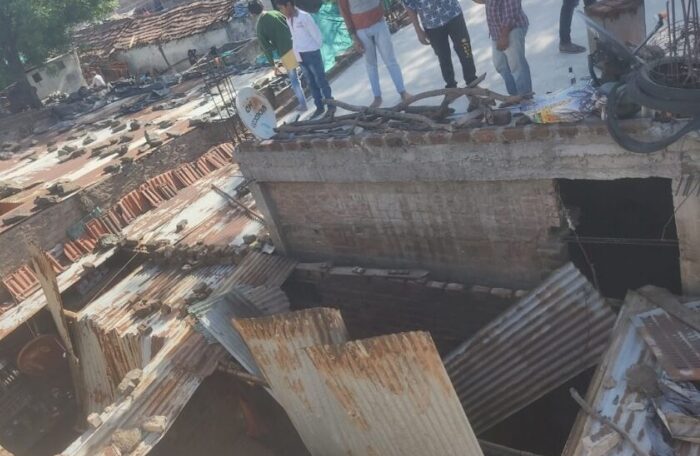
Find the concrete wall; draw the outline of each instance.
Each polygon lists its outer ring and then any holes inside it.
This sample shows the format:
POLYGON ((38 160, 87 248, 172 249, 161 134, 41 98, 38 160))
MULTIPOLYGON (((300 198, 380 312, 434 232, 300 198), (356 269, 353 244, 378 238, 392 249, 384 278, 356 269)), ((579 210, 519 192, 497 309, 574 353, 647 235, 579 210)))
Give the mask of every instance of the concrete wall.
POLYGON ((231 42, 243 41, 254 36, 254 21, 250 16, 242 19, 232 19, 226 26, 181 39, 168 42, 161 45, 163 53, 160 51, 157 45, 151 45, 118 52, 116 56, 117 60, 126 63, 131 74, 138 74, 154 70, 161 72, 168 69, 168 63, 178 71, 183 71, 190 67, 187 52, 191 49, 197 49, 199 55, 207 54, 212 46, 218 47, 231 42))
POLYGON ((55 205, 51 206, 20 223, 11 227, 0 235, 0 277, 14 270, 26 263, 29 256, 25 249, 26 240, 31 239, 38 243, 41 248, 48 250, 67 240, 67 230, 86 215, 93 207, 110 208, 124 195, 137 188, 148 179, 178 166, 183 163, 193 161, 214 146, 229 141, 224 123, 197 128, 161 146, 154 152, 137 161, 126 171, 115 175, 111 175, 93 186, 86 188, 55 205))
POLYGON ((37 89, 37 94, 41 100, 58 90, 67 93, 71 93, 78 90, 82 86, 87 85, 82 73, 79 57, 76 52, 72 52, 51 60, 43 66, 27 72, 27 79, 31 85, 37 89), (38 83, 35 79, 35 74, 42 79, 38 83))
MULTIPOLYGON (((629 177, 663 177, 675 179, 700 169, 700 142, 691 136, 663 152, 647 155, 634 154, 617 147, 601 123, 568 126, 531 126, 512 128, 487 128, 446 133, 414 133, 356 136, 345 139, 278 141, 243 144, 236 153, 243 174, 258 183, 252 187, 258 206, 268 218, 272 235, 278 245, 289 253, 310 259, 330 257, 341 263, 375 263, 386 267, 427 266, 448 280, 526 288, 537 284, 541 276, 566 260, 565 250, 556 233, 561 226, 558 199, 552 183, 554 179, 617 179, 629 177)), ((700 230, 696 229, 700 211, 700 198, 693 196, 676 215, 681 245, 684 287, 700 292, 700 230)), ((649 125, 632 123, 627 126, 631 130, 647 129, 649 125)))
POLYGON ((700 174, 689 174, 673 180, 676 225, 679 239, 680 249, 681 273, 684 295, 700 296, 700 174))

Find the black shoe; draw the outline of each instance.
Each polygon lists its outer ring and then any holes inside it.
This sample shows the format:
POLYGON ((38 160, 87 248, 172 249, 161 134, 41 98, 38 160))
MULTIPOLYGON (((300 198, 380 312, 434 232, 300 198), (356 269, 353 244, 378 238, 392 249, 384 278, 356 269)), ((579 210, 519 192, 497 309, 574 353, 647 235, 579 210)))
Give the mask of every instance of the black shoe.
POLYGON ((560 43, 559 47, 560 53, 575 54, 582 53, 586 51, 586 48, 582 46, 572 43, 560 43))
POLYGON ((313 114, 310 117, 310 119, 314 119, 320 116, 324 113, 325 109, 323 108, 319 108, 317 107, 313 114))

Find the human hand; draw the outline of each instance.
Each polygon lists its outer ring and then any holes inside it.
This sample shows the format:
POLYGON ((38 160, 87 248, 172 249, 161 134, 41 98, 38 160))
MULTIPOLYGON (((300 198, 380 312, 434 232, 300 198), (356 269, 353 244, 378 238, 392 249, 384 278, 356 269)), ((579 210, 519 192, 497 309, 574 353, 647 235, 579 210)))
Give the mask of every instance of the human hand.
POLYGON ((420 43, 424 45, 430 45, 430 42, 425 31, 421 28, 417 28, 416 31, 417 36, 420 43))
POLYGON ((353 46, 355 51, 359 53, 364 53, 364 46, 357 36, 353 36, 353 46))

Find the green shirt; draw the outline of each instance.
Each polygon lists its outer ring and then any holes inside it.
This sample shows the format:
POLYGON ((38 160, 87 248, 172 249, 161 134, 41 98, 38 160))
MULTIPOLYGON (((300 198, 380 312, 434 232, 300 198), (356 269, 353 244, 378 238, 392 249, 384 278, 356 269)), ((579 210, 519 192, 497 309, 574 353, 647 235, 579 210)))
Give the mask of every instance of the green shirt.
POLYGON ((284 15, 278 11, 265 11, 259 17, 256 28, 257 37, 271 65, 274 65, 273 55, 273 51, 276 50, 280 57, 292 49, 292 38, 284 15))

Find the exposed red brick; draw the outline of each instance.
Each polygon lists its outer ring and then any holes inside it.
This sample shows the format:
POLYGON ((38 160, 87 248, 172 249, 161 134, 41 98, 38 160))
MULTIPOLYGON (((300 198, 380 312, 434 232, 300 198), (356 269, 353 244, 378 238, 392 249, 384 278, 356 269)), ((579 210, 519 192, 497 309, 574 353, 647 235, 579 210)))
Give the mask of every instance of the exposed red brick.
POLYGON ((507 141, 512 142, 520 142, 526 139, 525 130, 521 127, 512 127, 508 128, 504 128, 501 133, 503 138, 507 141))
POLYGON ((535 125, 529 126, 529 133, 530 139, 534 140, 538 140, 547 139, 551 137, 552 133, 548 125, 539 125, 535 125))
POLYGON ((556 130, 560 138, 573 138, 579 134, 579 128, 577 125, 561 124, 562 125, 557 125, 556 130))
POLYGON ((406 138, 406 134, 394 133, 385 136, 385 142, 388 147, 401 147, 405 145, 409 144, 406 138))
POLYGON ((498 139, 497 129, 493 128, 480 128, 472 130, 472 140, 477 143, 489 143, 496 142, 498 139))
POLYGON ((381 135, 372 134, 374 135, 367 136, 362 140, 363 144, 367 146, 374 147, 383 147, 385 144, 384 137, 381 135))
POLYGON ((472 140, 472 134, 470 129, 458 129, 451 134, 450 141, 452 143, 459 143, 468 142, 472 140))

